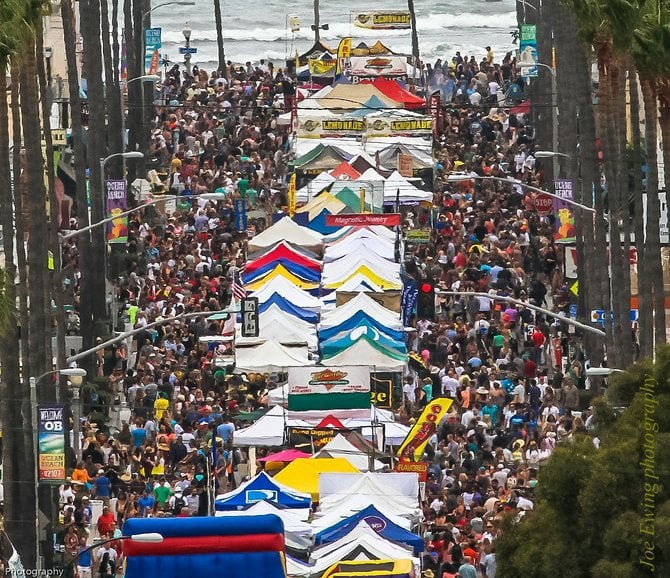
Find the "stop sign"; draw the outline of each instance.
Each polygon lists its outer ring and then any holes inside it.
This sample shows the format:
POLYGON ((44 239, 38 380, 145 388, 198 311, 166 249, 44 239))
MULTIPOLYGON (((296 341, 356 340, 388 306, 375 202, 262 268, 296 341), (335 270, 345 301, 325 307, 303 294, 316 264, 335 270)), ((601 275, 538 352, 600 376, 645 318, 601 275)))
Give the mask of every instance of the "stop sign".
POLYGON ((549 195, 543 193, 537 194, 534 199, 534 206, 536 210, 539 214, 544 215, 550 214, 553 210, 553 198, 549 195))

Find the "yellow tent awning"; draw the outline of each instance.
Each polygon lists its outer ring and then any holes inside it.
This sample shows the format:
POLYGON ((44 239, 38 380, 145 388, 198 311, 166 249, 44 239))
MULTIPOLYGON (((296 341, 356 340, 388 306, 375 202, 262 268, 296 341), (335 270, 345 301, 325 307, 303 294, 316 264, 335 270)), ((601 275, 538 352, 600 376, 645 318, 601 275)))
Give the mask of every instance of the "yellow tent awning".
POLYGON ((288 280, 297 287, 304 290, 310 290, 319 287, 317 282, 304 281, 289 271, 283 264, 279 264, 264 276, 244 286, 249 291, 257 291, 275 278, 279 276, 283 277, 288 280))
POLYGON ((337 289, 358 274, 362 275, 368 279, 376 285, 384 290, 398 290, 402 288, 402 285, 385 279, 373 271, 365 265, 361 265, 345 278, 333 283, 325 284, 324 287, 328 289, 337 289))
POLYGON ((304 493, 310 493, 314 502, 318 502, 319 498, 319 473, 359 473, 359 470, 354 467, 349 461, 344 458, 322 458, 318 459, 310 458, 298 458, 292 462, 274 477, 276 481, 304 493))

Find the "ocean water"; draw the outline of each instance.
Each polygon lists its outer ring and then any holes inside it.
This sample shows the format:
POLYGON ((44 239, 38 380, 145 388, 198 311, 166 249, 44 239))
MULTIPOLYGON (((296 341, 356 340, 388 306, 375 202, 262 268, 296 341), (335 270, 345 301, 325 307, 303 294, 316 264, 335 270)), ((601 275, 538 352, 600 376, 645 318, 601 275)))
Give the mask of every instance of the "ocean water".
MULTIPOLYGON (((486 54, 485 47, 491 46, 497 61, 514 47, 510 33, 516 26, 516 0, 487 1, 483 0, 415 0, 420 53, 424 61, 433 63, 437 58, 450 59, 458 49, 462 55, 474 55, 479 61, 486 54)), ((313 1, 249 0, 234 3, 220 0, 223 18, 223 27, 226 59, 236 63, 257 62, 261 59, 271 60, 277 66, 282 66, 284 60, 309 49, 313 45, 314 34, 310 27, 313 22, 313 1), (294 14, 299 17, 301 29, 292 34, 288 24, 288 16, 294 14)), ((183 61, 178 48, 184 45, 182 30, 187 21, 192 30, 191 46, 199 49, 190 62, 210 71, 215 65, 217 57, 216 32, 212 0, 195 0, 196 6, 168 6, 156 9, 151 16, 153 26, 162 28, 162 55, 173 63, 183 61)), ((402 10, 407 8, 406 3, 374 0, 344 0, 332 1, 320 0, 320 22, 329 25, 329 31, 321 31, 321 41, 334 50, 342 36, 352 36, 353 47, 362 41, 368 43, 380 40, 394 52, 411 54, 411 39, 409 30, 372 31, 355 27, 352 23, 354 13, 375 10, 402 10)))

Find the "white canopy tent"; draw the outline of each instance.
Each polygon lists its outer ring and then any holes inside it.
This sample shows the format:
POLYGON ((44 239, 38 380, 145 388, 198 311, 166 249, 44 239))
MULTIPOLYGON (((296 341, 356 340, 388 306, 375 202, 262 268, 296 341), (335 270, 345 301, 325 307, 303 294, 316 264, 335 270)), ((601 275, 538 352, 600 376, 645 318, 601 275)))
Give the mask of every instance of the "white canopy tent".
POLYGON ((432 203, 434 193, 421 190, 411 183, 397 171, 394 171, 386 180, 384 184, 384 203, 389 204, 395 203, 397 199, 402 204, 410 204, 424 202, 432 203))
POLYGON ((235 432, 235 445, 242 447, 278 447, 283 445, 284 439, 284 430, 286 426, 305 427, 313 427, 320 423, 325 417, 333 416, 340 420, 346 428, 362 428, 362 436, 371 441, 373 424, 384 425, 385 438, 387 445, 397 446, 404 440, 410 428, 392 420, 394 415, 389 411, 383 410, 373 407, 369 410, 336 410, 288 411, 281 405, 288 396, 288 386, 284 384, 283 389, 277 388, 274 398, 278 403, 257 421, 249 427, 235 432))
POLYGON ((287 545, 295 549, 304 550, 310 548, 313 544, 314 529, 311 524, 304 521, 304 512, 301 510, 297 510, 282 508, 271 502, 264 500, 253 505, 249 508, 245 510, 216 511, 214 515, 218 517, 229 516, 255 516, 271 514, 279 517, 282 521, 287 545))
POLYGON ((394 523, 409 531, 418 519, 418 513, 416 509, 405 509, 396 507, 391 500, 381 496, 350 496, 346 502, 332 505, 326 511, 321 506, 313 515, 312 525, 316 533, 332 526, 372 505, 394 523))
MULTIPOLYGON (((370 457, 364 452, 360 450, 350 442, 341 434, 337 434, 333 439, 314 455, 315 458, 324 457, 339 458, 339 457, 347 459, 357 470, 365 472, 369 470, 370 462, 370 457)), ((378 460, 374 460, 374 471, 381 470, 385 465, 378 460)))
POLYGON ((237 346, 259 344, 264 341, 271 340, 283 345, 305 343, 311 348, 318 346, 318 340, 314 326, 310 325, 308 330, 302 327, 297 327, 293 325, 293 320, 302 321, 286 314, 285 316, 278 318, 268 316, 259 321, 259 337, 255 338, 242 337, 241 332, 241 325, 236 326, 236 337, 235 342, 237 346))
POLYGON ((271 372, 290 367, 301 367, 313 365, 313 363, 309 358, 307 345, 293 346, 289 347, 272 340, 268 340, 258 345, 243 347, 237 346, 235 349, 236 371, 271 372))
POLYGON ((248 250, 251 254, 255 251, 267 250, 277 243, 282 241, 286 241, 298 246, 307 248, 321 254, 322 250, 322 238, 320 234, 306 227, 302 227, 289 218, 284 217, 267 229, 254 237, 249 241, 248 250))
POLYGON ((398 313, 384 307, 376 301, 364 293, 360 293, 340 307, 332 311, 324 312, 321 318, 320 328, 324 329, 337 326, 348 320, 361 310, 381 324, 385 325, 391 329, 402 330, 403 326, 398 313))
POLYGON ((296 191, 296 198, 298 203, 306 203, 337 180, 327 172, 323 172, 310 181, 304 186, 296 191))
POLYGON ((357 269, 365 267, 369 270, 371 274, 376 275, 381 279, 393 284, 401 284, 400 271, 400 263, 389 261, 372 253, 360 253, 352 255, 348 258, 330 262, 325 264, 322 273, 321 282, 323 286, 328 286, 334 284, 341 284, 350 278, 355 274, 357 269))
POLYGON ((402 356, 398 354, 397 357, 387 355, 380 351, 363 339, 360 339, 351 346, 339 353, 324 361, 330 366, 348 366, 353 365, 361 360, 365 360, 369 364, 374 366, 376 371, 398 372, 402 371, 405 364, 407 356, 402 356))
POLYGON ((324 253, 324 267, 329 263, 353 255, 370 255, 393 263, 395 256, 395 245, 393 241, 380 237, 364 237, 352 235, 326 247, 324 253))
POLYGON ((371 226, 359 227, 342 227, 337 231, 323 237, 323 244, 331 244, 341 240, 346 237, 356 233, 361 233, 370 236, 379 236, 388 239, 395 240, 396 236, 396 232, 388 227, 379 225, 369 225, 371 226))
POLYGON ((318 312, 320 308, 320 302, 318 298, 299 288, 286 278, 281 276, 277 276, 270 280, 259 289, 253 292, 252 295, 258 298, 260 303, 270 300, 273 294, 277 294, 298 307, 313 310, 318 312))

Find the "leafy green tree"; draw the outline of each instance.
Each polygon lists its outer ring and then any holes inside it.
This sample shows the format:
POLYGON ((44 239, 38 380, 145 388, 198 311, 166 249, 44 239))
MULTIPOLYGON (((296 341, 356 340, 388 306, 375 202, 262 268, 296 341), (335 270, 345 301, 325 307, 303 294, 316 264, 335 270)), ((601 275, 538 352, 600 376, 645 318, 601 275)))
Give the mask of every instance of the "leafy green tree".
POLYGON ((506 517, 503 524, 503 533, 498 542, 499 575, 504 578, 557 576, 610 578, 615 577, 670 576, 670 345, 658 348, 656 364, 646 360, 614 378, 606 399, 598 398, 593 402, 595 429, 590 435, 580 435, 558 447, 539 473, 535 509, 519 520, 513 515, 506 517), (626 409, 616 417, 613 406, 626 403, 626 409), (601 446, 597 449, 592 436, 598 437, 601 446))

